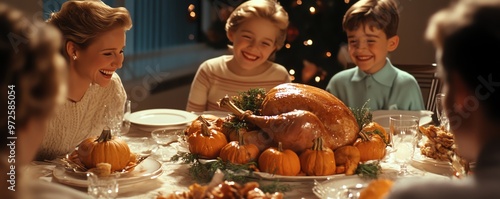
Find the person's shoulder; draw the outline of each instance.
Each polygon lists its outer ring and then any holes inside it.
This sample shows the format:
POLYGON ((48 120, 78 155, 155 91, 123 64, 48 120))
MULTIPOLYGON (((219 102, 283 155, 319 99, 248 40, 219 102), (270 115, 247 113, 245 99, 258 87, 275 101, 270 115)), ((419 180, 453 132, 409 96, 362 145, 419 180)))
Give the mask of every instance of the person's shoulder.
POLYGON ((116 73, 114 73, 112 77, 109 85, 105 87, 106 91, 108 89, 112 90, 116 90, 118 88, 123 88, 123 84, 121 79, 119 75, 116 73))
MULTIPOLYGON (((413 179, 409 178, 411 179, 402 180, 395 183, 390 192, 387 198, 390 199, 402 199, 435 198, 476 198, 474 197, 469 197, 474 190, 465 182, 450 182, 449 179, 441 178, 431 178, 413 179)), ((475 195, 479 197, 480 199, 479 195, 475 195)))
POLYGON ((396 77, 398 82, 417 82, 415 77, 413 75, 406 71, 400 69, 396 67, 394 67, 395 70, 397 75, 396 77))
POLYGON ((355 72, 356 72, 357 68, 358 67, 355 67, 351 68, 340 71, 332 76, 332 81, 341 80, 347 80, 351 79, 355 72))
POLYGON ((226 62, 232 58, 228 55, 222 55, 220 56, 211 58, 204 61, 200 66, 199 70, 208 71, 215 71, 224 70, 226 65, 226 62))
POLYGON ((287 73, 288 73, 288 72, 285 66, 282 65, 278 63, 272 62, 271 61, 272 65, 271 63, 271 68, 275 69, 273 70, 283 71, 287 73))
POLYGON ((49 199, 50 198, 60 198, 83 199, 87 199, 89 196, 85 193, 68 187, 60 184, 38 180, 36 181, 32 181, 27 184, 28 190, 22 196, 25 198, 49 199))
POLYGON ((213 57, 206 60, 201 64, 204 65, 217 65, 221 64, 225 62, 229 59, 230 59, 230 55, 220 55, 222 56, 213 57))

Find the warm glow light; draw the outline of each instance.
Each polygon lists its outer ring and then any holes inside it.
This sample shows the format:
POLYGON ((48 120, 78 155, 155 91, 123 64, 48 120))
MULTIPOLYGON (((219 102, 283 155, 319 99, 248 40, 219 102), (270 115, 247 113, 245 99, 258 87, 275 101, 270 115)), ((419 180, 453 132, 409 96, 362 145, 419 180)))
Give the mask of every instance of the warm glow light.
POLYGON ((318 76, 316 76, 315 79, 316 82, 320 82, 321 78, 318 76))
POLYGON ((290 47, 291 49, 291 45, 287 43, 286 45, 285 43, 285 48, 289 49, 290 47))
POLYGON ((308 45, 312 45, 313 43, 314 42, 310 39, 304 42, 306 43, 304 44, 308 45))
POLYGON ((189 40, 194 40, 195 36, 192 34, 191 34, 188 36, 189 40))
POLYGON ((295 77, 294 76, 290 76, 291 81, 294 81, 295 79, 295 77))
POLYGON ((195 18, 196 17, 196 13, 193 11, 191 11, 189 15, 191 16, 189 17, 195 18))
POLYGON ((190 12, 194 10, 195 8, 194 4, 190 4, 188 7, 188 11, 190 11, 190 12))
POLYGON ((437 66, 437 63, 432 63, 432 66, 437 66))
POLYGON ((298 0, 296 1, 297 5, 302 5, 302 1, 300 0, 298 0))
POLYGON ((313 44, 313 41, 310 39, 307 40, 302 43, 306 46, 309 46, 313 44))
POLYGON ((317 11, 316 10, 314 7, 310 7, 309 10, 311 13, 312 14, 313 14, 317 11))
POLYGON ((331 57, 332 56, 331 52, 327 51, 326 54, 327 57, 331 57))
POLYGON ((289 74, 293 76, 294 74, 295 76, 295 70, 294 69, 290 69, 289 72, 289 74))

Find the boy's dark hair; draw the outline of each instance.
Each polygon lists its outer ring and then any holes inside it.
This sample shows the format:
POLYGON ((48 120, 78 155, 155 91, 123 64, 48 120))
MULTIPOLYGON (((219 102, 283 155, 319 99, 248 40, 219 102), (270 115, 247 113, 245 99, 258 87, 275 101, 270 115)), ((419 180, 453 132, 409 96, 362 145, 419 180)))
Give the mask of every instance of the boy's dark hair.
POLYGON ((355 30, 367 24, 371 29, 376 28, 384 31, 388 39, 398 34, 397 33, 398 25, 399 21, 399 17, 398 4, 393 0, 360 0, 351 6, 347 11, 344 16, 343 21, 343 27, 344 31, 349 30, 355 30))

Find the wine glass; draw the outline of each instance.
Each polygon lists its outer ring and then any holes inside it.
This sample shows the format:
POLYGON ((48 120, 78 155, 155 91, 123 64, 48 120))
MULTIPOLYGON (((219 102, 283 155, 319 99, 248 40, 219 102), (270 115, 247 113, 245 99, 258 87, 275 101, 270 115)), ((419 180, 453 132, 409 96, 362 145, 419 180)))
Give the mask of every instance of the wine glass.
POLYGON ((398 174, 398 176, 407 176, 416 174, 415 172, 409 171, 407 167, 414 154, 418 142, 419 122, 419 118, 415 116, 405 115, 398 115, 396 116, 391 116, 389 124, 390 128, 390 132, 392 135, 392 140, 394 151, 394 160, 400 167, 398 174))
POLYGON ((131 113, 131 101, 126 99, 124 107, 124 111, 123 115, 121 119, 120 130, 120 136, 123 135, 127 134, 129 132, 131 124, 129 117, 131 113))
POLYGON ((436 99, 436 112, 437 118, 439 122, 439 126, 445 129, 445 130, 449 130, 449 120, 445 113, 444 106, 445 94, 443 93, 437 93, 436 96, 435 101, 436 99))
POLYGON ((121 111, 117 111, 112 119, 112 130, 113 134, 123 139, 122 135, 123 136, 129 132, 131 123, 130 124, 129 116, 131 113, 131 102, 130 100, 126 100, 123 108, 123 112, 121 111))
POLYGON ((159 161, 170 161, 171 157, 177 154, 178 148, 171 143, 177 142, 184 131, 185 127, 177 127, 173 126, 175 127, 170 127, 153 130, 151 133, 151 136, 155 141, 159 147, 159 148, 156 152, 157 157, 158 156, 159 161))

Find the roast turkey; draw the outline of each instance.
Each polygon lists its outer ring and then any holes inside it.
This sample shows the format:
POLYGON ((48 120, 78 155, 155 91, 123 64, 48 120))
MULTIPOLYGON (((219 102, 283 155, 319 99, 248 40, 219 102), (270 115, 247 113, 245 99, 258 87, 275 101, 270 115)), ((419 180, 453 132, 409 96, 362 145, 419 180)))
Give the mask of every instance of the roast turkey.
POLYGON ((262 104, 261 115, 255 115, 248 111, 244 112, 233 105, 229 107, 230 103, 228 96, 220 101, 220 106, 225 106, 238 117, 256 125, 269 135, 276 142, 282 142, 284 148, 291 149, 299 153, 313 145, 314 138, 322 135, 325 145, 334 150, 342 146, 353 144, 358 136, 359 127, 351 110, 341 101, 333 95, 322 89, 304 84, 294 83, 285 83, 275 87, 268 91, 262 104))

